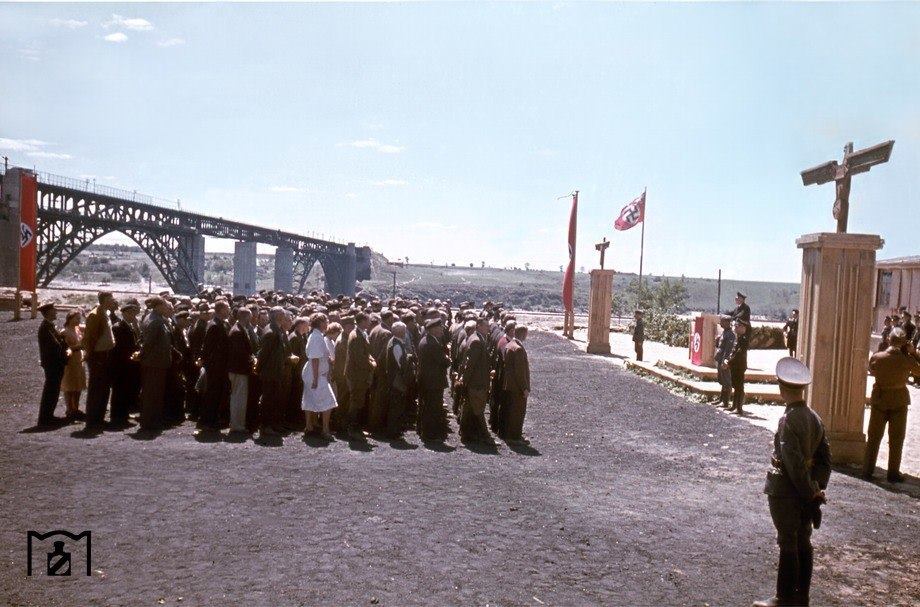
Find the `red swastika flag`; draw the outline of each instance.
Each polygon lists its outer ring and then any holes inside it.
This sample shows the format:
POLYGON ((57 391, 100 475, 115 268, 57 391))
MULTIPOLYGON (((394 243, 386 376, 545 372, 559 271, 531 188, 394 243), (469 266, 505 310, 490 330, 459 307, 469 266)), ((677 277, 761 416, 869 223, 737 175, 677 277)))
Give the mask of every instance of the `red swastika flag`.
POLYGON ((627 230, 635 226, 644 221, 645 203, 645 191, 643 194, 625 206, 624 206, 614 224, 615 229, 621 231, 627 230))

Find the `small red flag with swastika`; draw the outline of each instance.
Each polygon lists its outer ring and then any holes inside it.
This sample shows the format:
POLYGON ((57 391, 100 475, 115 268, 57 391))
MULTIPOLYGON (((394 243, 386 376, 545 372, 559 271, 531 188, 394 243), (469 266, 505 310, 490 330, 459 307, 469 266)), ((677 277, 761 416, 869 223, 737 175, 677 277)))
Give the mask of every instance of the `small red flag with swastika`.
POLYGON ((625 206, 624 206, 614 224, 615 229, 621 231, 627 230, 635 226, 644 221, 645 205, 645 199, 646 195, 644 191, 643 194, 625 206))

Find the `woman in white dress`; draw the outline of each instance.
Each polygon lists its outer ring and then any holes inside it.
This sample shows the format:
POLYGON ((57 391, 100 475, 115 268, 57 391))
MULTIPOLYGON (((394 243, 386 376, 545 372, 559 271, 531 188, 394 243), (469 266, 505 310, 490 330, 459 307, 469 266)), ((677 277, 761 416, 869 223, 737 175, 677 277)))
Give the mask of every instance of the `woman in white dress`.
POLYGON ((333 440, 329 427, 331 411, 337 407, 337 402, 329 382, 329 378, 331 371, 331 355, 324 336, 328 323, 327 315, 320 313, 315 313, 310 318, 311 331, 306 346, 306 353, 307 361, 303 368, 302 376, 304 385, 302 400, 302 408, 306 413, 307 418, 306 427, 306 435, 312 431, 315 414, 320 414, 322 425, 322 431, 321 436, 326 440, 333 440))

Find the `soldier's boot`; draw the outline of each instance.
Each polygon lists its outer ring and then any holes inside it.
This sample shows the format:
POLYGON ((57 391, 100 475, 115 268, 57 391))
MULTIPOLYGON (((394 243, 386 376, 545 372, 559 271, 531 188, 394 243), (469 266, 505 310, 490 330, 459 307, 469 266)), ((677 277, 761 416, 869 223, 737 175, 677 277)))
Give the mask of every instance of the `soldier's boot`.
POLYGON ((796 606, 800 604, 796 593, 798 584, 799 570, 798 553, 793 551, 780 551, 775 597, 766 600, 754 602, 751 607, 781 607, 796 606))
POLYGON ((732 406, 730 410, 737 412, 739 414, 743 413, 744 396, 743 392, 739 394, 736 390, 732 398, 732 406))
POLYGON ((721 389, 720 402, 722 407, 727 408, 731 408, 730 402, 731 390, 730 388, 722 387, 721 389))
POLYGON ((798 556, 799 567, 797 600, 796 605, 800 605, 806 607, 809 605, 809 598, 813 567, 813 549, 809 547, 799 551, 798 556))

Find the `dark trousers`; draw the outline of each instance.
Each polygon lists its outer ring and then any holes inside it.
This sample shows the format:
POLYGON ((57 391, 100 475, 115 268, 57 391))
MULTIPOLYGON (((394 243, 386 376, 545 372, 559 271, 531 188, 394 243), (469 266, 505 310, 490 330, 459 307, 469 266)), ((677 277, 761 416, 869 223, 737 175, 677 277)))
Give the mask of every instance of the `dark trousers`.
POLYGON ((481 441, 485 442, 491 440, 485 418, 485 410, 488 398, 488 387, 481 388, 468 388, 466 398, 463 404, 460 420, 460 433, 462 438, 466 440, 481 441))
POLYGON ((201 395, 199 395, 195 387, 200 373, 200 368, 193 364, 184 364, 183 369, 186 384, 185 407, 185 411, 192 419, 197 419, 200 414, 200 409, 201 395))
POLYGON ((375 380, 375 383, 371 390, 368 414, 368 426, 371 431, 380 431, 385 429, 387 424, 387 414, 389 407, 388 399, 390 395, 388 387, 386 385, 386 374, 381 372, 375 380))
POLYGON ((745 400, 744 383, 746 367, 736 367, 730 367, 731 375, 731 381, 733 394, 732 397, 732 404, 734 409, 741 411, 745 400))
POLYGON ((141 366, 141 406, 140 423, 141 429, 155 431, 161 430, 163 426, 164 400, 169 369, 149 366, 141 366))
POLYGON ((206 428, 217 429, 219 424, 218 419, 218 413, 222 403, 227 397, 229 393, 229 379, 225 369, 206 369, 206 389, 202 401, 201 411, 199 419, 199 425, 206 428))
POLYGON ((776 596, 784 601, 784 604, 807 604, 813 567, 813 551, 811 543, 812 525, 812 517, 809 505, 797 498, 781 498, 768 496, 770 514, 777 532, 777 540, 780 550, 776 596))
POLYGON ((333 411, 331 415, 331 425, 334 430, 345 430, 348 428, 350 397, 347 382, 343 380, 335 380, 335 387, 336 397, 338 406, 333 411))
POLYGON ((114 367, 112 369, 111 412, 110 416, 112 422, 126 422, 131 411, 137 410, 141 382, 141 378, 139 366, 133 362, 127 365, 114 367))
POLYGON ((423 440, 434 441, 446 439, 446 417, 444 409, 444 389, 420 389, 419 394, 419 408, 418 431, 423 440))
POLYGON ((276 430, 280 429, 282 422, 282 412, 284 407, 288 401, 289 395, 290 385, 289 381, 263 379, 261 382, 262 394, 260 404, 260 428, 264 430, 276 430))
POLYGON ((637 361, 643 361, 643 351, 644 341, 634 341, 634 347, 637 361))
POLYGON ((891 409, 883 409, 872 406, 869 420, 863 470, 866 475, 871 474, 874 470, 881 441, 884 434, 886 425, 888 426, 889 446, 889 454, 887 471, 888 475, 899 474, 907 423, 908 406, 891 409))
POLYGON ((526 412, 527 400, 523 392, 513 391, 515 392, 508 392, 508 398, 507 403, 503 409, 504 413, 504 424, 505 432, 504 436, 509 440, 520 440, 522 437, 522 431, 526 412))
POLYGON ((255 432, 259 427, 261 423, 261 414, 259 404, 261 393, 261 384, 257 375, 249 375, 248 382, 248 389, 246 413, 246 423, 247 429, 251 432, 255 432))
MULTIPOLYGON (((488 423, 492 431, 501 436, 504 436, 505 430, 505 426, 504 422, 505 416, 505 409, 507 406, 509 395, 505 390, 497 388, 492 391, 489 406, 489 414, 488 423)), ((501 385, 501 380, 497 379, 496 384, 501 385)))
POLYGON ((88 376, 88 386, 86 406, 86 427, 97 427, 103 424, 110 397, 111 385, 110 352, 92 352, 87 358, 88 376))
POLYGON ((395 389, 390 389, 387 398, 386 427, 387 435, 392 438, 402 435, 405 420, 404 417, 406 412, 407 394, 395 389))
POLYGON ((166 388, 164 398, 164 418, 167 423, 174 424, 180 423, 185 420, 184 404, 186 396, 186 382, 183 370, 179 367, 172 367, 168 370, 166 382, 166 388))
POLYGON ((38 425, 45 425, 50 424, 53 420, 55 411, 60 395, 60 389, 64 372, 64 367, 52 367, 44 369, 45 379, 40 401, 38 421, 38 425))
POLYGON ((360 430, 363 421, 363 417, 366 411, 369 386, 365 385, 351 385, 349 392, 349 431, 355 431, 360 430))

